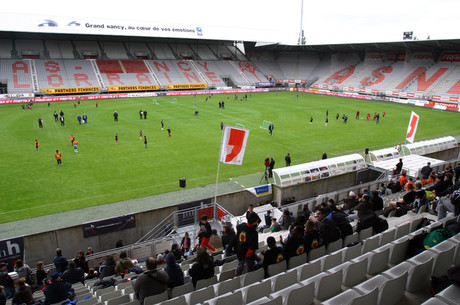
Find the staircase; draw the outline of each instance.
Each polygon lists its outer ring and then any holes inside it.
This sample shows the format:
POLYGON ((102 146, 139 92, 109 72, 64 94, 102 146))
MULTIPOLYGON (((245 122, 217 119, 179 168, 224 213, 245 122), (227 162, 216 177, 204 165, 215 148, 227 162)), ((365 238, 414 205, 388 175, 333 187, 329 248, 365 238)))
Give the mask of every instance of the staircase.
POLYGON ((247 85, 251 85, 252 84, 248 77, 246 76, 236 64, 234 61, 230 61, 230 62, 234 67, 241 75, 245 80, 247 83, 247 85))

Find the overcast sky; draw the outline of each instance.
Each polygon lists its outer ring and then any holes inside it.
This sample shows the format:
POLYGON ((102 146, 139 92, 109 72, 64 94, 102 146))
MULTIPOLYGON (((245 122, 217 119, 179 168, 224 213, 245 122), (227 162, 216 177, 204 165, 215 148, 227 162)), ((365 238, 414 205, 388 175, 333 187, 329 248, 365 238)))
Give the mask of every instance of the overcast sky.
MULTIPOLYGON (((203 33, 207 29, 215 35, 221 35, 220 39, 229 40, 248 40, 274 42, 280 42, 284 44, 296 44, 300 30, 301 0, 289 0, 285 1, 275 0, 234 0, 230 1, 202 0, 195 1, 185 0, 156 1, 148 0, 125 1, 89 0, 81 0, 74 2, 63 0, 24 0, 3 2, 0 13, 16 13, 28 15, 64 16, 68 19, 81 19, 85 18, 123 20, 139 22, 182 24, 203 27, 203 33)), ((320 1, 304 0, 304 11, 303 26, 307 44, 324 44, 401 41, 404 31, 413 31, 418 40, 433 39, 453 39, 460 38, 460 0, 454 0, 389 0, 378 2, 359 0, 336 0, 320 1)), ((2 24, 0 18, 0 30, 12 24, 2 24)))

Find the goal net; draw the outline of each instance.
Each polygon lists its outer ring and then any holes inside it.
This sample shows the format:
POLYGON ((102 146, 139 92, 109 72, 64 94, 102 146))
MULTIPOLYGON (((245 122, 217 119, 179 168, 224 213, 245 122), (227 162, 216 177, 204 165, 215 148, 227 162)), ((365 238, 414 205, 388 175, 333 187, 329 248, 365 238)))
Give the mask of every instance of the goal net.
POLYGON ((261 126, 260 127, 260 128, 268 130, 271 123, 270 121, 266 121, 264 120, 261 126))

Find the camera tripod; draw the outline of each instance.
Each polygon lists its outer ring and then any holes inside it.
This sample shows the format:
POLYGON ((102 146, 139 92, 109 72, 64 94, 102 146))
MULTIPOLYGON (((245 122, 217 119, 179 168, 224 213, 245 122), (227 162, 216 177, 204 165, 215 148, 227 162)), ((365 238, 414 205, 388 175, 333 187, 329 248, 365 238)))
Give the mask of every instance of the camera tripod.
POLYGON ((268 172, 269 171, 265 170, 261 178, 259 183, 262 183, 264 181, 267 185, 268 183, 268 172))

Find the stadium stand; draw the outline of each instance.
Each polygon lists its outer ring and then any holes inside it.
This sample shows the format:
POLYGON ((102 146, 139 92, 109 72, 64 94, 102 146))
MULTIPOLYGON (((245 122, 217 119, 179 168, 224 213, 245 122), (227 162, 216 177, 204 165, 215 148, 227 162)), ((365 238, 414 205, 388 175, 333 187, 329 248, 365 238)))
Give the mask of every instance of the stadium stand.
POLYGON ((127 59, 129 58, 123 43, 121 42, 101 42, 101 44, 103 52, 108 59, 127 59))
POLYGON ((124 44, 126 47, 130 55, 135 58, 142 59, 150 59, 151 57, 151 52, 146 43, 136 42, 125 42, 124 44))
POLYGON ((196 48, 196 52, 201 60, 217 60, 217 58, 212 50, 206 45, 195 45, 191 47, 194 49, 196 48))
POLYGON ((12 44, 12 40, 10 39, 0 39, 0 58, 5 59, 10 59, 12 55, 12 51, 13 49, 12 44))
POLYGON ((46 40, 45 41, 46 47, 49 54, 49 58, 54 59, 75 59, 74 50, 71 41, 46 40))
POLYGON ((151 49, 157 59, 168 59, 172 60, 177 59, 177 58, 168 44, 162 43, 148 43, 149 48, 151 49))
POLYGON ((18 39, 16 40, 15 41, 15 45, 16 49, 22 58, 26 59, 27 58, 31 59, 32 58, 40 58, 40 55, 44 53, 44 45, 42 40, 22 40, 18 39))
POLYGON ((2 60, 0 63, 0 75, 2 75, 1 79, 6 79, 8 87, 8 93, 26 93, 33 92, 32 78, 30 69, 29 60, 2 60))
POLYGON ((55 88, 78 87, 83 87, 100 86, 90 61, 84 60, 34 60, 40 88, 55 88))
POLYGON ((200 75, 193 65, 189 61, 179 60, 161 60, 157 61, 148 61, 148 63, 162 84, 201 84, 206 82, 202 79, 200 75))

